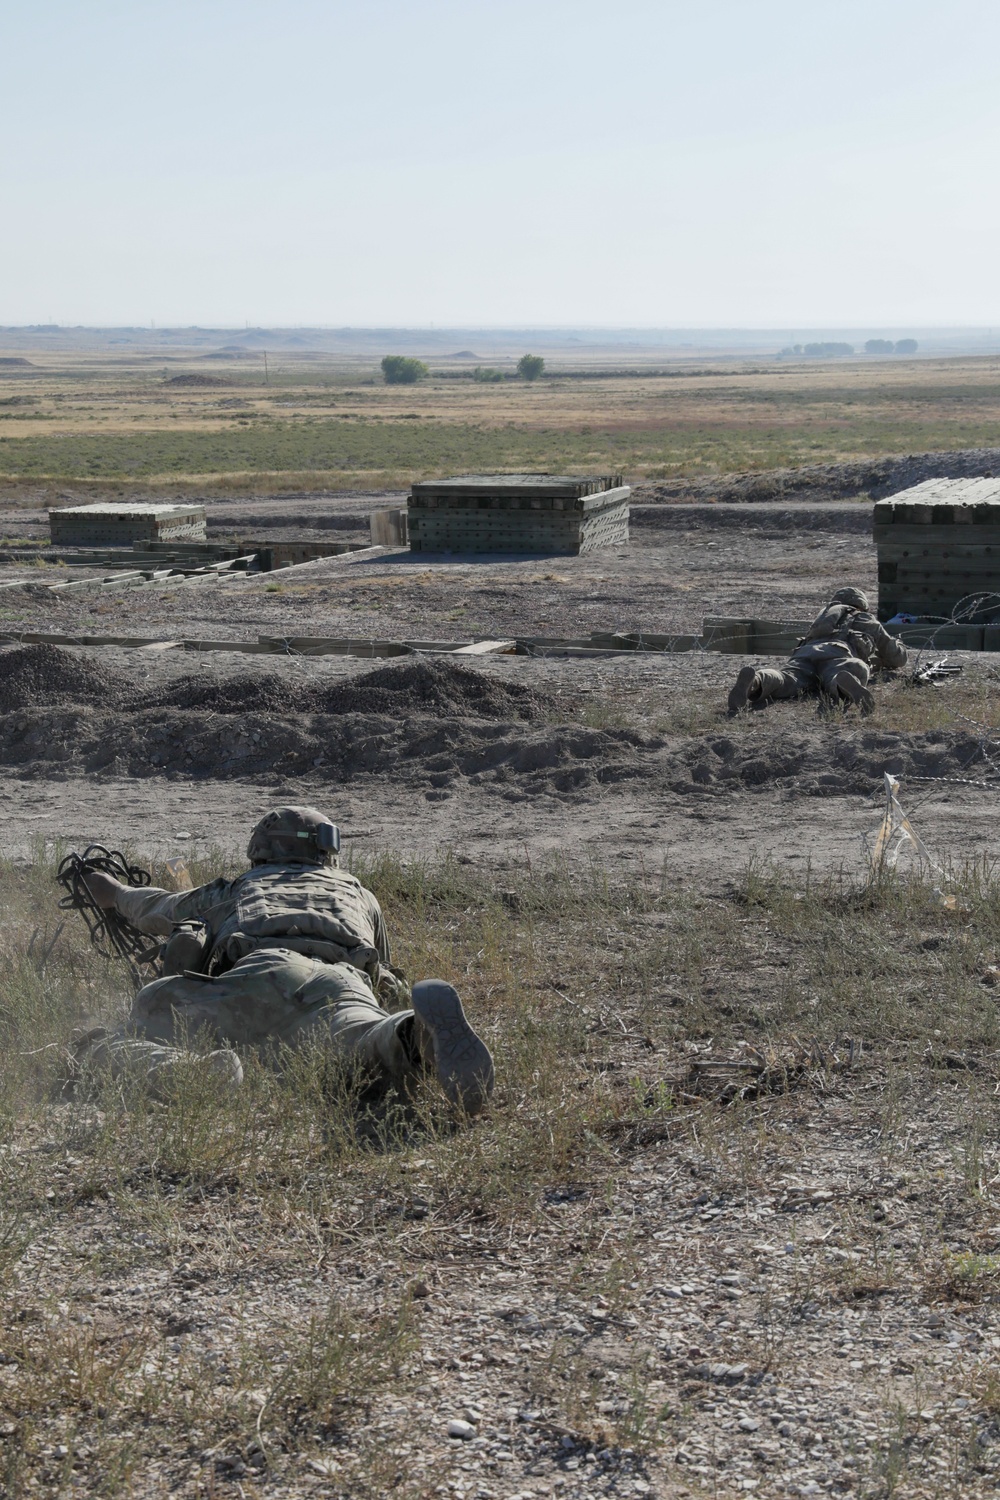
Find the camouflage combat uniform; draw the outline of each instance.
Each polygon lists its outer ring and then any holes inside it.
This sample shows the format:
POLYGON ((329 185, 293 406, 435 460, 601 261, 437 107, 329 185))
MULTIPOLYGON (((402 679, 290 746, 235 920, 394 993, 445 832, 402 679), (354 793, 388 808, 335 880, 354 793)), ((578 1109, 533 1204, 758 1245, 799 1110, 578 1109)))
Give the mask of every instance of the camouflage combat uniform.
POLYGON ((194 1064, 211 1069, 222 1084, 238 1085, 244 1076, 238 1048, 266 1058, 311 1040, 325 1043, 378 1091, 417 1073, 434 1073, 449 1102, 474 1115, 486 1105, 494 1086, 494 1064, 488 1048, 469 1024, 456 990, 444 980, 424 979, 413 986, 410 1009, 390 1011, 406 990, 392 966, 385 924, 376 897, 337 865, 340 831, 315 807, 286 806, 268 813, 253 829, 246 853, 252 868, 232 881, 220 879, 195 890, 173 893, 147 887, 132 888, 93 868, 85 877, 93 901, 105 911, 114 907, 131 926, 148 935, 168 939, 162 949, 162 977, 139 989, 128 1024, 114 1031, 95 1027, 79 1039, 69 1074, 72 1083, 88 1072, 141 1075, 154 1091, 166 1093, 176 1069, 194 1064), (205 1037, 216 1050, 199 1057, 184 1044, 205 1037))
POLYGON ((873 664, 891 670, 904 666, 907 659, 906 645, 888 633, 868 607, 867 598, 856 589, 842 589, 818 616, 789 659, 781 668, 743 668, 729 699, 731 711, 750 703, 798 698, 812 690, 820 690, 835 698, 845 698, 858 704, 865 711, 870 711, 875 702, 867 687, 873 664))
POLYGON ((156 979, 137 992, 128 1025, 117 1032, 89 1037, 88 1062, 110 1065, 115 1072, 142 1065, 150 1074, 184 1057, 178 1045, 189 1037, 208 1036, 216 1047, 238 1046, 268 1054, 311 1038, 323 1038, 367 1071, 399 1079, 411 1068, 412 1011, 387 1012, 377 995, 396 992, 385 925, 377 899, 347 872, 322 865, 257 865, 233 881, 217 880, 196 890, 172 893, 150 887, 119 890, 116 907, 130 924, 152 937, 169 937, 181 923, 203 923, 207 931, 206 973, 190 970, 156 979))

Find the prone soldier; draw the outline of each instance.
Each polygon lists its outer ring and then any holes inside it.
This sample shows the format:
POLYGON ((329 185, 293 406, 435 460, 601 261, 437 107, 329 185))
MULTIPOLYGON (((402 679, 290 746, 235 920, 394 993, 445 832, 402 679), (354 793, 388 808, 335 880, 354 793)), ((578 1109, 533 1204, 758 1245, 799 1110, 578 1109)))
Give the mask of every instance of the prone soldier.
POLYGON ((837 591, 782 668, 747 666, 741 669, 727 702, 730 713, 773 699, 795 699, 813 690, 822 691, 835 700, 857 705, 863 715, 872 713, 876 701, 868 684, 873 664, 892 671, 904 666, 907 659, 906 645, 888 633, 869 608, 867 596, 859 589, 848 586, 837 591))
POLYGON ((291 805, 271 812, 254 827, 248 846, 249 869, 234 880, 218 879, 197 889, 177 892, 125 885, 105 873, 90 871, 84 877, 94 901, 148 935, 164 938, 163 975, 137 991, 128 1024, 111 1032, 98 1027, 86 1034, 83 1064, 90 1069, 144 1073, 154 1091, 162 1090, 173 1068, 191 1062, 185 1039, 207 1034, 218 1048, 204 1059, 228 1085, 241 1084, 244 1073, 237 1049, 251 1049, 265 1056, 310 1040, 323 1040, 361 1073, 377 1081, 402 1085, 422 1072, 435 1074, 448 1100, 471 1115, 482 1111, 493 1089, 494 1069, 489 1050, 467 1021, 458 993, 446 982, 426 979, 413 985, 411 1008, 389 1012, 379 1001, 398 996, 384 919, 377 898, 339 865, 339 831, 319 810, 291 805))

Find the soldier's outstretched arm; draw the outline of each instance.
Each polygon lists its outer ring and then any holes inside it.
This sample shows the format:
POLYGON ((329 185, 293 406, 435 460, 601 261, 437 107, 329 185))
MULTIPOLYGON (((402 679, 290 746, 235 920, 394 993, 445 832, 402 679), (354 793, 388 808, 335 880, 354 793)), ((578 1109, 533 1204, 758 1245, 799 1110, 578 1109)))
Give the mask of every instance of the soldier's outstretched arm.
POLYGON ((905 644, 897 637, 890 634, 883 626, 879 625, 877 634, 875 638, 875 648, 879 663, 883 667, 890 670, 895 670, 905 666, 907 659, 907 650, 905 644))
POLYGON ((117 886, 114 904, 123 917, 142 932, 152 936, 166 937, 171 934, 175 926, 183 922, 209 920, 209 913, 218 906, 228 888, 228 882, 219 880, 193 890, 170 892, 152 887, 131 888, 121 885, 117 886))

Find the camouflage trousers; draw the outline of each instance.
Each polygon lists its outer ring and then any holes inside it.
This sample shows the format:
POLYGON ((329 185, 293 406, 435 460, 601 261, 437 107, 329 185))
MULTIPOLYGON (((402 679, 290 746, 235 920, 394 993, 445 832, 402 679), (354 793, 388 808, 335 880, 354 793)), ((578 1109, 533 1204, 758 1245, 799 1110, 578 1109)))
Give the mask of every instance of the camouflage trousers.
MULTIPOLYGON (((249 1049, 263 1056, 276 1056, 281 1049, 315 1041, 326 1042, 362 1073, 387 1082, 398 1081, 413 1069, 407 1033, 412 1029, 412 1010, 389 1013, 379 1005, 364 974, 346 963, 328 964, 282 948, 254 951, 216 978, 191 973, 161 977, 140 989, 135 998, 128 1024, 114 1031, 89 1033, 77 1063, 85 1070, 146 1076, 155 1087, 156 1075, 188 1061, 194 1055, 184 1049, 187 1039, 207 1037, 216 1048, 249 1049)), ((243 1074, 234 1055, 218 1072, 238 1083, 243 1074)))
POLYGON ((859 681, 862 687, 868 683, 871 669, 865 662, 854 656, 846 645, 831 643, 805 644, 780 668, 761 667, 757 671, 759 686, 759 700, 798 698, 815 689, 836 695, 834 679, 841 672, 848 672, 859 681))

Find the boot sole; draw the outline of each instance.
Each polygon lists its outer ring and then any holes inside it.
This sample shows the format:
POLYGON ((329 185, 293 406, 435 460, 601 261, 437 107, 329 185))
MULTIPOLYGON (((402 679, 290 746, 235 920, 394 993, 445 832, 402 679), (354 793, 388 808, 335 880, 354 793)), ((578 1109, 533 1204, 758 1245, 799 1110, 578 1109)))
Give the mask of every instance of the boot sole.
POLYGON ((439 980, 424 980, 413 984, 412 1008, 433 1039, 435 1071, 441 1086, 451 1103, 471 1115, 480 1113, 494 1088, 494 1064, 489 1050, 473 1029, 465 1015, 459 995, 451 985, 439 980))
POLYGON ((739 672, 736 683, 730 693, 728 700, 728 711, 734 713, 746 707, 749 702, 749 694, 757 675, 756 671, 750 667, 745 667, 739 672))

